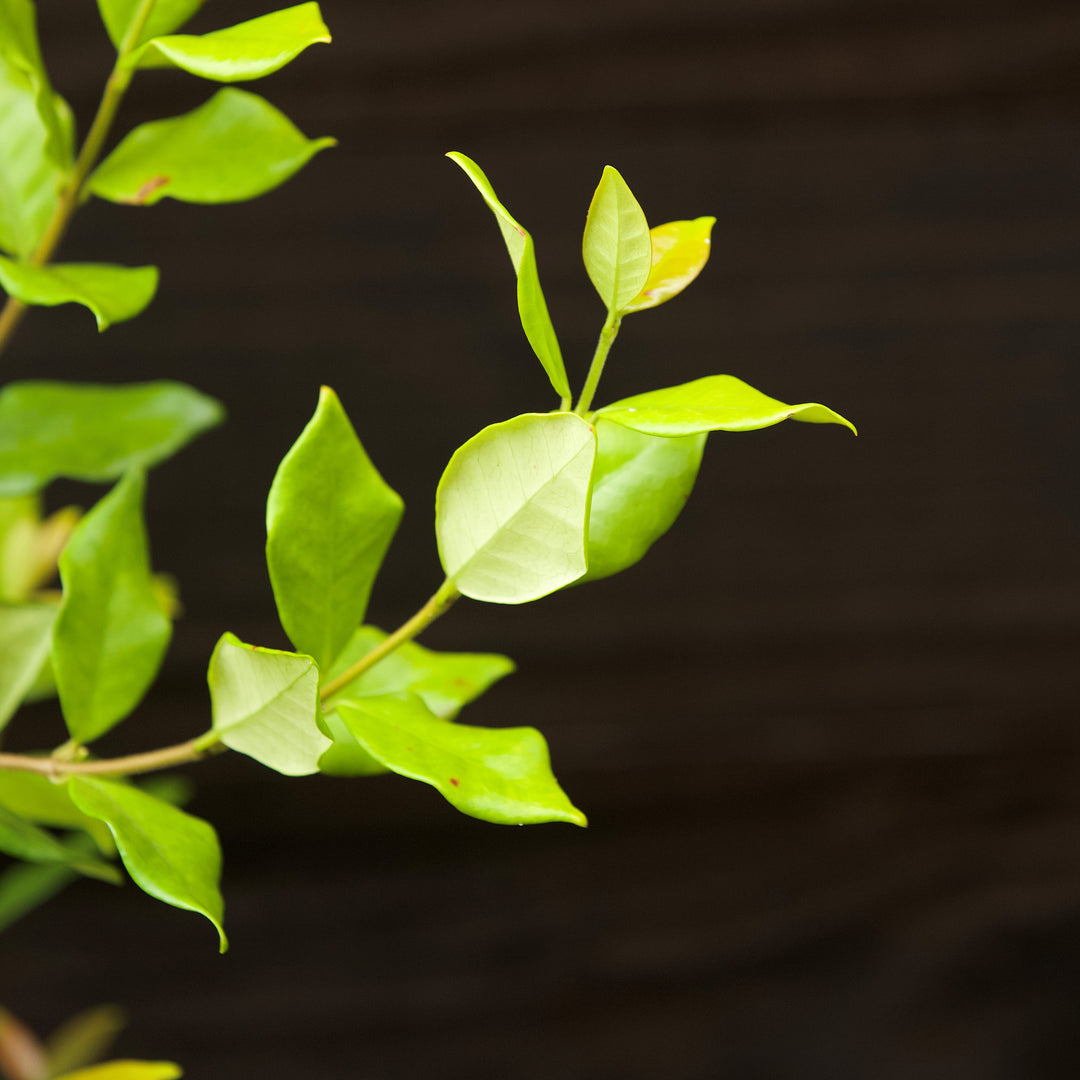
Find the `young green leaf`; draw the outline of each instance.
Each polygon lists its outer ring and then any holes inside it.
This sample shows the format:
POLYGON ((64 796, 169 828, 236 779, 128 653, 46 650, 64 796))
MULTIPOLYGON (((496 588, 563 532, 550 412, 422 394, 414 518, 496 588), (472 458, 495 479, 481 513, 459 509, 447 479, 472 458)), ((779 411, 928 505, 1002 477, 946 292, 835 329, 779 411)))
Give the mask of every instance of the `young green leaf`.
POLYGON ((648 223, 640 206, 618 171, 610 166, 606 166, 589 208, 583 240, 583 257, 589 277, 612 316, 622 314, 645 286, 651 270, 652 246, 648 223))
POLYGON ((52 306, 68 303, 78 303, 88 308, 94 315, 100 332, 110 325, 130 319, 141 313, 151 301, 156 291, 159 275, 155 266, 131 267, 92 263, 55 263, 44 267, 21 263, 0 257, 0 285, 10 295, 29 305, 52 306))
POLYGON ((4 131, 0 143, 0 248, 22 258, 34 251, 50 219, 71 163, 73 129, 70 108, 51 88, 40 54, 34 7, 30 0, 0 0, 0 127, 4 131))
POLYGON ((92 742, 128 715, 143 697, 160 668, 171 634, 170 620, 162 613, 154 589, 142 509, 145 483, 141 473, 129 472, 80 522, 59 561, 64 597, 53 633, 52 660, 63 713, 71 736, 80 743, 92 742))
POLYGON ((56 561, 82 514, 77 507, 64 507, 42 521, 40 495, 36 494, 5 499, 0 496, 0 602, 19 603, 29 600, 34 592, 50 582, 56 574, 56 561))
POLYGON ((257 95, 234 88, 222 88, 201 107, 181 116, 142 124, 129 133, 89 178, 88 189, 97 196, 118 203, 152 205, 165 197, 195 203, 226 203, 251 199, 284 183, 318 152, 337 143, 333 138, 307 139, 284 114, 257 95))
POLYGON ((373 584, 404 510, 402 500, 384 481, 368 457, 334 391, 323 386, 315 414, 283 460, 272 483, 267 504, 267 564, 281 623, 297 651, 311 655, 323 670, 331 665, 365 615, 373 584))
POLYGON ((49 655, 53 627, 58 609, 48 605, 26 605, 22 606, 0 606, 0 732, 4 728, 34 683, 49 655))
POLYGON ((171 456, 197 435, 221 423, 225 413, 219 402, 181 383, 165 381, 115 386, 30 381, 8 383, 0 393, 0 496, 12 496, 35 492, 59 476, 98 483, 116 479, 132 468, 147 468, 171 456))
POLYGON ((627 314, 656 306, 683 291, 701 272, 709 258, 712 228, 716 219, 712 217, 702 217, 694 220, 671 222, 652 228, 650 232, 652 253, 650 274, 641 292, 624 310, 627 314))
POLYGON ((210 660, 208 678, 212 702, 213 728, 224 745, 286 775, 307 775, 318 771, 318 759, 331 743, 318 729, 318 669, 311 657, 248 645, 226 632, 219 641, 210 660))
MULTIPOLYGON (((327 700, 326 709, 332 709, 337 701, 408 692, 415 693, 433 714, 443 719, 453 719, 464 705, 478 697, 496 682, 512 672, 516 665, 507 657, 496 654, 437 652, 411 642, 406 642, 327 700)), ((361 626, 354 634, 325 677, 327 683, 342 674, 384 640, 387 634, 374 626, 361 626)))
POLYGON ((100 860, 87 856, 77 849, 68 847, 50 833, 40 828, 0 805, 0 851, 15 858, 36 863, 62 863, 78 873, 117 884, 121 879, 115 868, 100 860))
POLYGON ((465 155, 455 151, 446 155, 460 166, 476 187, 495 216, 517 276, 517 296, 520 320, 528 341, 547 374, 556 393, 563 399, 570 398, 570 389, 560 348, 548 311, 539 280, 533 241, 530 234, 513 218, 498 199, 490 182, 478 165, 465 155))
POLYGON ((178 1080, 183 1074, 181 1067, 175 1063, 166 1061, 116 1060, 86 1067, 57 1076, 54 1080, 178 1080))
POLYGON ((617 424, 598 419, 596 426, 598 450, 593 476, 589 526, 588 571, 581 581, 597 580, 618 573, 639 561, 654 542, 669 529, 682 509, 694 485, 707 438, 705 434, 676 438, 661 438, 641 434, 617 424))
POLYGON ((855 427, 846 419, 825 406, 813 403, 788 405, 765 395, 733 376, 718 375, 703 378, 681 385, 634 396, 603 407, 594 414, 596 420, 604 419, 646 434, 668 437, 689 435, 716 430, 737 431, 757 430, 790 419, 813 423, 832 423, 844 426, 855 432, 855 427))
POLYGON ((136 884, 150 895, 170 905, 203 914, 217 927, 222 953, 228 946, 222 925, 223 901, 218 887, 222 858, 216 833, 208 822, 188 814, 135 787, 115 782, 75 776, 68 779, 72 799, 83 812, 107 823, 124 864, 136 884))
POLYGON ((432 785, 455 807, 467 815, 498 824, 526 824, 558 820, 585 826, 585 816, 570 803, 551 772, 547 747, 542 735, 533 728, 488 729, 448 723, 432 715, 417 697, 405 698, 391 696, 340 703, 337 714, 360 745, 392 772, 432 785))
POLYGON ((0 806, 36 824, 60 828, 81 830, 91 836, 101 853, 111 858, 116 854, 108 829, 102 823, 86 815, 76 807, 65 784, 57 784, 47 777, 37 773, 4 771, 0 773, 0 806))
POLYGON ((268 14, 225 29, 202 35, 172 35, 149 40, 125 60, 124 66, 135 68, 159 68, 175 66, 197 76, 221 82, 230 82, 257 79, 279 70, 312 44, 331 42, 330 34, 322 20, 318 4, 311 2, 268 14))
POLYGON ((436 530, 440 559, 448 578, 461 593, 478 600, 515 604, 534 600, 567 585, 585 573, 589 484, 597 444, 592 427, 572 412, 527 414, 487 427, 454 453, 439 483, 436 498, 436 530))
POLYGON ((206 0, 151 0, 149 13, 141 27, 136 27, 136 21, 145 9, 146 0, 97 0, 102 20, 114 45, 119 50, 123 44, 130 50, 151 38, 171 33, 187 22, 206 0), (136 31, 133 41, 124 41, 132 31, 136 31))

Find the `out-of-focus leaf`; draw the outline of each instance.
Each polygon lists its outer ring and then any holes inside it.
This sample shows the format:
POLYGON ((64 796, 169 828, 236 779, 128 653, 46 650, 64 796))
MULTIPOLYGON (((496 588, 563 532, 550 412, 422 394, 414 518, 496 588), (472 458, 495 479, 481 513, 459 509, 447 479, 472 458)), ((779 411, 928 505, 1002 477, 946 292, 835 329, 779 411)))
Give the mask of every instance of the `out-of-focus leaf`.
POLYGON ((142 507, 145 485, 141 472, 130 472, 82 519, 59 561, 65 596, 53 632, 52 661, 65 720, 72 737, 82 744, 94 741, 134 710, 154 680, 171 637, 171 624, 159 607, 154 590, 142 507))
POLYGON ((522 824, 555 821, 586 825, 586 818, 569 801, 552 774, 547 747, 542 735, 533 728, 488 729, 448 723, 430 714, 418 697, 387 696, 340 703, 337 711, 343 723, 364 749, 393 772, 432 785, 453 805, 465 814, 499 824, 522 824))
POLYGON ((83 1011, 70 1018, 48 1036, 45 1042, 45 1047, 50 1077, 55 1077, 69 1071, 95 1063, 101 1059, 126 1025, 126 1016, 123 1009, 115 1005, 101 1005, 83 1011))
POLYGON ((517 276, 517 297, 520 319, 527 338, 547 374, 556 393, 563 399, 570 398, 570 389, 560 348, 548 311, 539 280, 533 241, 530 234, 512 217, 497 197, 489 180, 477 164, 465 155, 455 151, 446 155, 460 166, 476 187, 495 216, 517 276))
POLYGON ((671 527, 685 503, 694 485, 707 438, 705 434, 676 438, 661 438, 642 434, 619 425, 599 420, 596 424, 598 451, 593 475, 589 525, 588 571, 582 581, 598 580, 624 570, 641 559, 651 545, 671 527))
MULTIPOLYGON (((416 693, 433 714, 444 719, 453 719, 464 705, 478 697, 496 682, 512 672, 516 666, 510 658, 496 654, 435 651, 407 641, 327 700, 326 709, 332 709, 337 701, 408 692, 416 693)), ((348 644, 324 678, 324 682, 330 683, 387 638, 385 632, 373 626, 363 626, 356 630, 348 644)))
POLYGON ((221 870, 221 851, 215 831, 208 822, 188 814, 135 787, 109 781, 73 776, 68 781, 73 800, 82 811, 105 822, 109 826, 124 864, 134 881, 148 894, 170 905, 203 914, 217 927, 222 953, 228 946, 222 925, 223 903, 218 884, 221 870))
POLYGON ((650 274, 652 255, 652 243, 646 217, 636 199, 617 170, 610 166, 606 166, 589 208, 583 240, 583 256, 587 272, 603 301, 612 315, 622 314, 643 289, 650 274))
POLYGON ((57 613, 57 608, 44 605, 9 606, 0 604, 0 731, 4 728, 34 683, 49 655, 53 627, 57 613))
POLYGON ((201 35, 180 35, 161 37, 148 41, 125 61, 126 66, 146 68, 177 67, 197 76, 221 82, 231 82, 261 78, 282 68, 312 44, 331 42, 330 34, 322 20, 318 4, 311 2, 271 13, 225 29, 201 35))
POLYGON ((15 262, 0 256, 0 284, 7 293, 28 305, 53 306, 68 303, 78 303, 86 307, 94 314, 100 332, 110 325, 130 319, 141 313, 151 301, 156 291, 159 275, 155 266, 131 267, 94 263, 52 263, 45 267, 15 262))
POLYGON ((88 816, 76 807, 65 784, 58 784, 40 774, 5 770, 0 773, 0 805, 20 816, 37 824, 53 827, 82 830, 91 836, 101 853, 111 858, 116 852, 108 828, 101 822, 88 816))
POLYGON ((36 494, 0 499, 0 602, 18 603, 31 599, 31 594, 50 582, 56 575, 58 557, 82 514, 77 507, 64 507, 42 521, 40 497, 36 494))
POLYGON ((180 1066, 173 1062, 159 1061, 116 1060, 65 1073, 54 1080, 176 1080, 184 1074, 180 1066))
POLYGON ((681 292, 695 279, 704 267, 710 255, 711 231, 716 219, 712 217, 703 217, 693 220, 671 222, 652 228, 650 232, 652 253, 650 274, 640 294, 623 309, 627 314, 656 306, 681 292))
POLYGON ((223 88, 201 107, 181 116, 142 124, 127 135, 90 177, 87 188, 97 196, 118 203, 151 205, 166 197, 194 203, 226 203, 251 199, 284 183, 319 151, 337 143, 333 138, 307 139, 284 114, 257 95, 234 88, 223 88))
POLYGON ((271 486, 267 506, 267 563, 281 624, 298 652, 311 655, 323 670, 331 665, 365 615, 373 584, 403 512, 403 501, 385 482, 368 457, 334 391, 323 386, 315 414, 283 460, 271 486))
POLYGON ((742 431, 764 428, 788 419, 812 423, 830 423, 842 425, 855 432, 854 425, 831 409, 816 403, 789 405, 769 397, 733 376, 717 375, 703 378, 688 383, 627 398, 597 410, 594 418, 609 420, 645 434, 667 437, 682 436, 717 430, 742 431))
POLYGON ((81 874, 117 884, 120 879, 114 867, 95 858, 84 855, 79 849, 68 846, 49 833, 0 805, 0 850, 13 857, 35 863, 62 863, 81 874))
POLYGON ((80 875, 64 863, 46 863, 34 864, 16 863, 0 872, 0 932, 5 930, 19 919, 50 899, 80 875))
POLYGON ((7 1080, 44 1080, 47 1068, 44 1050, 36 1035, 8 1010, 0 1007, 0 1075, 7 1080))
MULTIPOLYGON (((134 40, 125 43, 130 50, 151 38, 171 33, 187 22, 206 0, 154 0, 149 15, 134 40)), ((115 47, 119 50, 134 23, 142 4, 142 0, 97 0, 102 20, 115 47)))
POLYGON ((0 393, 0 495, 11 496, 34 492, 60 476, 99 483, 114 480, 133 468, 147 468, 172 455, 197 435, 220 423, 225 413, 220 403, 181 383, 165 381, 115 386, 28 381, 8 383, 0 393))
POLYGON ((318 759, 331 743, 317 727, 319 671, 311 657, 248 645, 226 632, 218 642, 210 661, 208 677, 212 701, 213 729, 227 747, 251 757, 285 775, 307 775, 318 771, 318 759))
POLYGON ((447 576, 460 592, 475 599, 503 603, 523 603, 546 595, 579 578, 586 570, 585 554, 590 477, 597 447, 592 427, 573 413, 559 412, 547 414, 528 414, 485 428, 454 453, 438 485, 436 500, 436 530, 440 557, 447 576))

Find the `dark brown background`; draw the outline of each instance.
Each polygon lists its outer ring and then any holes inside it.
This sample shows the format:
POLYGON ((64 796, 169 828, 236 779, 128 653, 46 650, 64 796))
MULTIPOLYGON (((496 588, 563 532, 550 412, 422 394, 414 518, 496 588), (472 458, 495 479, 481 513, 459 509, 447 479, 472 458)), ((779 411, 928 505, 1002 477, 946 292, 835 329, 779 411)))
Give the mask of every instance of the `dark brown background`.
MULTIPOLYGON (((507 651, 521 670, 471 710, 473 723, 535 723, 548 735, 559 776, 593 825, 505 830, 459 817, 428 789, 398 779, 284 781, 237 757, 201 766, 195 809, 220 827, 232 952, 217 958, 209 925, 127 890, 80 883, 0 944, 2 997, 41 1028, 102 999, 128 1003, 134 1022, 124 1052, 181 1059, 193 1080, 300 1078, 560 1080, 1048 1080, 1080 1071, 1080 669, 1080 504, 1076 352, 1080 339, 1080 10, 1074 0, 691 0, 510 4, 471 0, 325 1, 335 39, 257 87, 309 133, 342 140, 282 190, 241 208, 88 206, 70 236, 65 257, 160 263, 163 291, 143 318, 96 338, 84 310, 34 311, 5 360, 4 378, 186 379, 228 403, 231 422, 153 474, 150 506, 156 564, 180 575, 187 607, 161 685, 110 745, 118 751, 188 736, 207 725, 204 662, 220 631, 280 644, 261 558, 263 499, 277 461, 311 413, 320 381, 338 389, 373 457, 410 507, 373 599, 372 618, 396 625, 439 583, 431 526, 433 489, 449 452, 486 423, 551 402, 516 322, 511 271, 491 217, 444 151, 469 152, 537 240, 541 273, 574 379, 579 382, 603 313, 579 263, 580 226, 603 163, 619 166, 653 221, 716 214, 712 264, 685 297, 627 322, 601 389, 603 399, 728 371, 787 401, 823 400, 857 421, 862 435, 800 425, 712 438, 695 496, 674 532, 627 575, 515 610, 464 603, 426 638, 434 646, 507 651)), ((47 57, 85 122, 109 60, 89 0, 43 0, 47 57)), ((122 126, 195 106, 211 88, 176 73, 140 74, 122 126)), ((205 30, 262 12, 265 4, 213 0, 195 24, 205 30)))

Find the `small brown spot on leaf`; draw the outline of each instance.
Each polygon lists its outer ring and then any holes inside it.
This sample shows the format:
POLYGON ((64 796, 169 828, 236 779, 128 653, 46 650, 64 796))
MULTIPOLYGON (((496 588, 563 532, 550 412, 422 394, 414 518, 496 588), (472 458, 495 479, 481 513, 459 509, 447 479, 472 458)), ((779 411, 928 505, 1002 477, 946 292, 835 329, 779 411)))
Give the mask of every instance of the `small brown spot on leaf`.
POLYGON ((157 175, 149 179, 141 185, 134 195, 124 201, 131 205, 144 205, 151 194, 158 189, 164 186, 170 182, 170 177, 161 175, 157 175))
POLYGON ((449 777, 449 781, 453 786, 458 787, 460 786, 460 780, 455 777, 449 777))

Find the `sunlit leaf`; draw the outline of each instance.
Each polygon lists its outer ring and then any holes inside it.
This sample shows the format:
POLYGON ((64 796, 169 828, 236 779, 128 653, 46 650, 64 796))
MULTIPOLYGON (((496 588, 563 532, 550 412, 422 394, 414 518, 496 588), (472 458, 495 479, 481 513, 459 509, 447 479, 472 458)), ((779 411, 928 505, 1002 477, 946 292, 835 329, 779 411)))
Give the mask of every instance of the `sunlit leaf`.
POLYGON ((364 749, 393 772, 432 785, 456 808, 468 815, 499 824, 522 824, 561 820, 585 826, 585 816, 570 803, 551 772, 547 747, 542 735, 533 728, 488 729, 449 723, 432 715, 417 697, 388 696, 340 703, 337 710, 341 720, 364 749))
MULTIPOLYGON (((206 0, 152 0, 150 12, 134 40, 126 43, 128 47, 132 48, 151 38, 170 33, 182 26, 202 5, 206 0)), ((99 11, 114 46, 120 48, 144 5, 145 0, 98 0, 99 11)))
POLYGON ((183 384, 166 381, 115 386, 36 382, 11 382, 0 391, 0 495, 10 496, 33 492, 59 477, 98 482, 116 479, 132 468, 151 466, 173 454, 200 433, 220 423, 225 413, 219 403, 183 384))
POLYGON ((115 1060, 68 1072, 56 1077, 55 1080, 175 1080, 183 1076, 183 1070, 174 1062, 160 1061, 115 1060))
POLYGON ((533 241, 530 234, 513 218, 498 199, 490 182, 477 164, 460 152, 451 152, 447 156, 460 166, 476 187, 495 216, 517 276, 517 296, 520 320, 527 338, 547 374, 556 393, 562 398, 570 398, 570 389, 560 348, 548 311, 539 280, 533 241))
POLYGON ((221 30, 201 35, 180 35, 161 37, 148 41, 128 58, 125 66, 146 68, 177 67, 197 76, 221 82, 230 82, 260 78, 280 69, 311 45, 332 40, 316 3, 304 3, 221 30))
POLYGON ((0 806, 34 823, 53 827, 82 830, 91 835, 100 852, 111 858, 116 854, 109 831, 103 823, 86 815, 74 804, 66 784, 58 784, 42 774, 4 770, 0 774, 0 806))
POLYGON ((251 199, 284 183, 319 151, 336 143, 333 138, 307 139, 286 116, 257 95, 234 88, 223 88, 201 107, 181 116, 142 124, 129 133, 89 178, 88 189, 99 197, 120 203, 151 205, 166 197, 194 203, 226 203, 251 199))
POLYGON ((595 192, 588 212, 583 241, 583 256, 588 275, 611 314, 620 314, 637 297, 645 285, 651 270, 652 246, 648 223, 640 206, 618 171, 605 165, 601 180, 595 192))
POLYGON ((331 665, 365 615, 373 584, 403 512, 403 503, 371 463, 335 393, 323 386, 315 414, 280 465, 271 487, 267 505, 267 564, 281 623, 297 651, 312 656, 323 669, 331 665))
POLYGON ((620 572, 640 560, 652 544, 671 527, 684 505, 694 485, 707 437, 703 434, 677 438, 660 438, 643 434, 599 419, 596 425, 598 448, 594 471, 589 523, 588 570, 582 581, 596 580, 620 572))
POLYGON ((82 743, 92 742, 133 711, 154 680, 171 637, 171 624, 159 607, 154 590, 142 508, 145 483, 140 472, 130 472, 80 522, 59 561, 64 596, 53 634, 52 661, 65 720, 72 737, 82 743))
POLYGON ((712 217, 702 217, 694 220, 669 222, 651 229, 651 268, 649 276, 640 294, 623 309, 627 313, 639 311, 661 304, 684 290, 698 275, 704 267, 710 255, 711 231, 716 219, 712 217))
POLYGON ((227 632, 219 641, 211 658, 208 676, 213 708, 213 728, 225 746, 249 756, 285 775, 307 775, 318 771, 318 758, 331 743, 318 729, 318 669, 311 657, 247 645, 227 632))
POLYGON ((78 873, 114 883, 119 883, 119 876, 114 867, 95 858, 87 856, 77 849, 69 847, 48 832, 0 805, 0 851, 16 858, 35 863, 62 863, 78 873))
POLYGON ((50 1077, 95 1063, 103 1057, 126 1025, 126 1017, 123 1009, 115 1005, 101 1005, 84 1010, 66 1021, 48 1036, 45 1045, 50 1077))
POLYGON ((110 325, 133 318, 144 310, 155 294, 159 276, 155 266, 131 267, 93 263, 53 263, 43 267, 17 262, 0 257, 0 285, 10 295, 29 305, 52 306, 68 303, 78 303, 86 307, 94 314, 100 332, 110 325))
MULTIPOLYGON (((512 672, 516 666, 510 658, 497 654, 453 652, 438 652, 407 641, 327 700, 326 707, 332 709, 337 701, 413 691, 432 713, 441 718, 453 719, 464 705, 478 697, 496 682, 512 672)), ((324 679, 327 683, 339 676, 384 640, 387 635, 376 627, 364 625, 357 630, 324 679)))
POLYGON ((103 821, 109 826, 124 864, 134 881, 148 894, 170 905, 203 914, 216 926, 222 952, 228 944, 222 926, 223 902, 218 885, 221 869, 221 853, 216 834, 210 824, 134 787, 114 782, 75 776, 68 779, 73 801, 87 814, 103 821))
POLYGON ((436 499, 436 530, 442 567, 460 592, 475 599, 503 603, 521 603, 542 597, 580 577, 586 570, 585 550, 590 478, 597 445, 592 427, 573 413, 561 412, 546 414, 528 414, 485 428, 454 453, 439 483, 436 499))
POLYGON ((49 655, 57 608, 45 605, 16 606, 0 605, 0 731, 4 728, 37 678, 49 655))
POLYGON ((828 407, 814 403, 788 405, 767 396, 733 376, 718 375, 703 378, 688 383, 627 398, 596 411, 595 418, 609 420, 642 433, 667 437, 688 435, 716 430, 741 431, 760 429, 790 419, 806 422, 840 424, 855 432, 854 425, 828 407))

